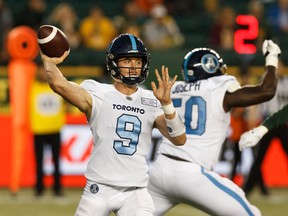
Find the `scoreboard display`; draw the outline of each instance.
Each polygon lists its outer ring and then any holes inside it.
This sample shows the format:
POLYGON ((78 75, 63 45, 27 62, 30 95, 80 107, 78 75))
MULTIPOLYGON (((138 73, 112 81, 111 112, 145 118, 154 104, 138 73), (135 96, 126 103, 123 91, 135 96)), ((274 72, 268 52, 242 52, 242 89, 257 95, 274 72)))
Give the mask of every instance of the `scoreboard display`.
POLYGON ((256 45, 252 43, 254 42, 253 41, 257 39, 259 32, 259 25, 258 21, 254 16, 250 15, 238 15, 236 18, 236 22, 239 27, 240 28, 236 30, 234 34, 234 49, 237 53, 242 54, 252 54, 256 53, 257 49, 256 45))

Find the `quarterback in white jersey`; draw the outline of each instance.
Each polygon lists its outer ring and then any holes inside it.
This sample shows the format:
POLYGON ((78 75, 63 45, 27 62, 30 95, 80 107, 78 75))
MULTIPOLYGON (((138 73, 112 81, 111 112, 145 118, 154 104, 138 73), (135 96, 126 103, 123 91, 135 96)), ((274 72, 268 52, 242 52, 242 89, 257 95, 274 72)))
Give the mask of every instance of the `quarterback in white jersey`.
POLYGON ((272 98, 275 94, 277 83, 277 77, 276 70, 278 63, 278 55, 280 51, 279 47, 271 41, 266 41, 263 45, 263 52, 266 56, 266 63, 265 72, 260 83, 254 86, 245 86, 241 87, 235 77, 225 74, 226 66, 218 53, 211 49, 207 48, 196 48, 189 52, 184 58, 182 66, 182 70, 184 81, 177 81, 171 89, 171 97, 177 112, 184 121, 186 128, 187 141, 185 145, 175 148, 165 137, 160 145, 157 158, 150 168, 149 175, 150 175, 148 189, 152 196, 156 210, 156 216, 162 216, 171 208, 180 203, 185 203, 200 209, 205 212, 212 215, 228 215, 232 216, 255 215, 261 215, 260 211, 248 201, 242 189, 227 178, 221 176, 212 170, 213 169, 219 157, 220 152, 226 136, 230 122, 230 110, 234 107, 242 107, 266 101, 272 98))
POLYGON ((155 71, 158 87, 155 82, 151 83, 152 91, 142 89, 137 85, 145 81, 148 75, 150 55, 141 40, 132 34, 121 34, 112 41, 106 52, 106 68, 116 82, 112 84, 103 84, 93 80, 86 80, 80 85, 67 81, 56 65, 60 63, 67 57, 68 53, 59 58, 49 58, 41 53, 41 55, 46 71, 50 87, 85 114, 92 132, 94 145, 85 175, 87 183, 75 214, 77 216, 109 216, 112 211, 118 216, 154 216, 154 207, 152 199, 147 190, 148 180, 148 167, 146 160, 152 135, 153 128, 157 128, 169 140, 176 145, 182 145, 186 143, 185 127, 183 122, 175 110, 170 96, 172 87, 176 80, 177 76, 170 80, 168 68, 162 66, 161 77, 156 69, 155 71))
POLYGON ((146 156, 148 153, 151 142, 151 136, 154 123, 157 117, 163 113, 159 103, 151 91, 140 88, 133 94, 128 97, 117 90, 113 85, 100 83, 93 80, 86 80, 80 85, 92 95, 93 101, 92 107, 96 107, 92 111, 89 122, 93 136, 94 149, 87 167, 86 178, 100 183, 122 187, 129 187, 133 186, 142 187, 146 187, 148 180, 148 167, 146 163, 146 156))

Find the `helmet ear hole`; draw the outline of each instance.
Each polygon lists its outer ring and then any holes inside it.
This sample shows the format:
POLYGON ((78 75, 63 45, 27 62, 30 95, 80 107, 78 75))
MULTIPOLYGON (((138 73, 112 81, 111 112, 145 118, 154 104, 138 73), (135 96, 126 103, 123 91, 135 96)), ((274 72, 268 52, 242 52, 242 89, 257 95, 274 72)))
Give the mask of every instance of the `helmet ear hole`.
POLYGON ((194 71, 192 69, 188 69, 187 72, 188 76, 193 76, 194 75, 194 71))

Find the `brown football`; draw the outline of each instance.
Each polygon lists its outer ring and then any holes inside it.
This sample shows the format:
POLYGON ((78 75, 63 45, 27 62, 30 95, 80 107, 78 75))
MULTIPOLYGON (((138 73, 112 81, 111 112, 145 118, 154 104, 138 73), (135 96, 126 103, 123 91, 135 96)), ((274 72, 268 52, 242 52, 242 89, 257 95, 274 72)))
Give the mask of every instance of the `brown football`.
POLYGON ((37 34, 38 40, 38 44, 41 51, 41 52, 49 57, 60 57, 64 54, 65 50, 70 52, 70 48, 69 43, 65 34, 58 28, 54 26, 50 25, 42 25, 39 29, 37 34))

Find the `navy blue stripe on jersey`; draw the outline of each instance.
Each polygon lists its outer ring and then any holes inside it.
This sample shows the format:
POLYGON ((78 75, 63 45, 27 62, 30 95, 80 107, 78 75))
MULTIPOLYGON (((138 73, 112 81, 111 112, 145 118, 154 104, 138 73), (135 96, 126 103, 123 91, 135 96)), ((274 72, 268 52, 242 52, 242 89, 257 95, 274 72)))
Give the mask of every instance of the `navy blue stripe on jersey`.
POLYGON ((254 216, 253 212, 250 209, 241 197, 236 193, 224 185, 219 182, 211 175, 205 172, 204 168, 202 167, 201 166, 201 171, 213 184, 233 198, 242 205, 244 209, 245 209, 249 216, 254 216))
POLYGON ((132 49, 133 50, 137 50, 136 41, 134 36, 130 34, 129 33, 129 37, 131 41, 132 49))

